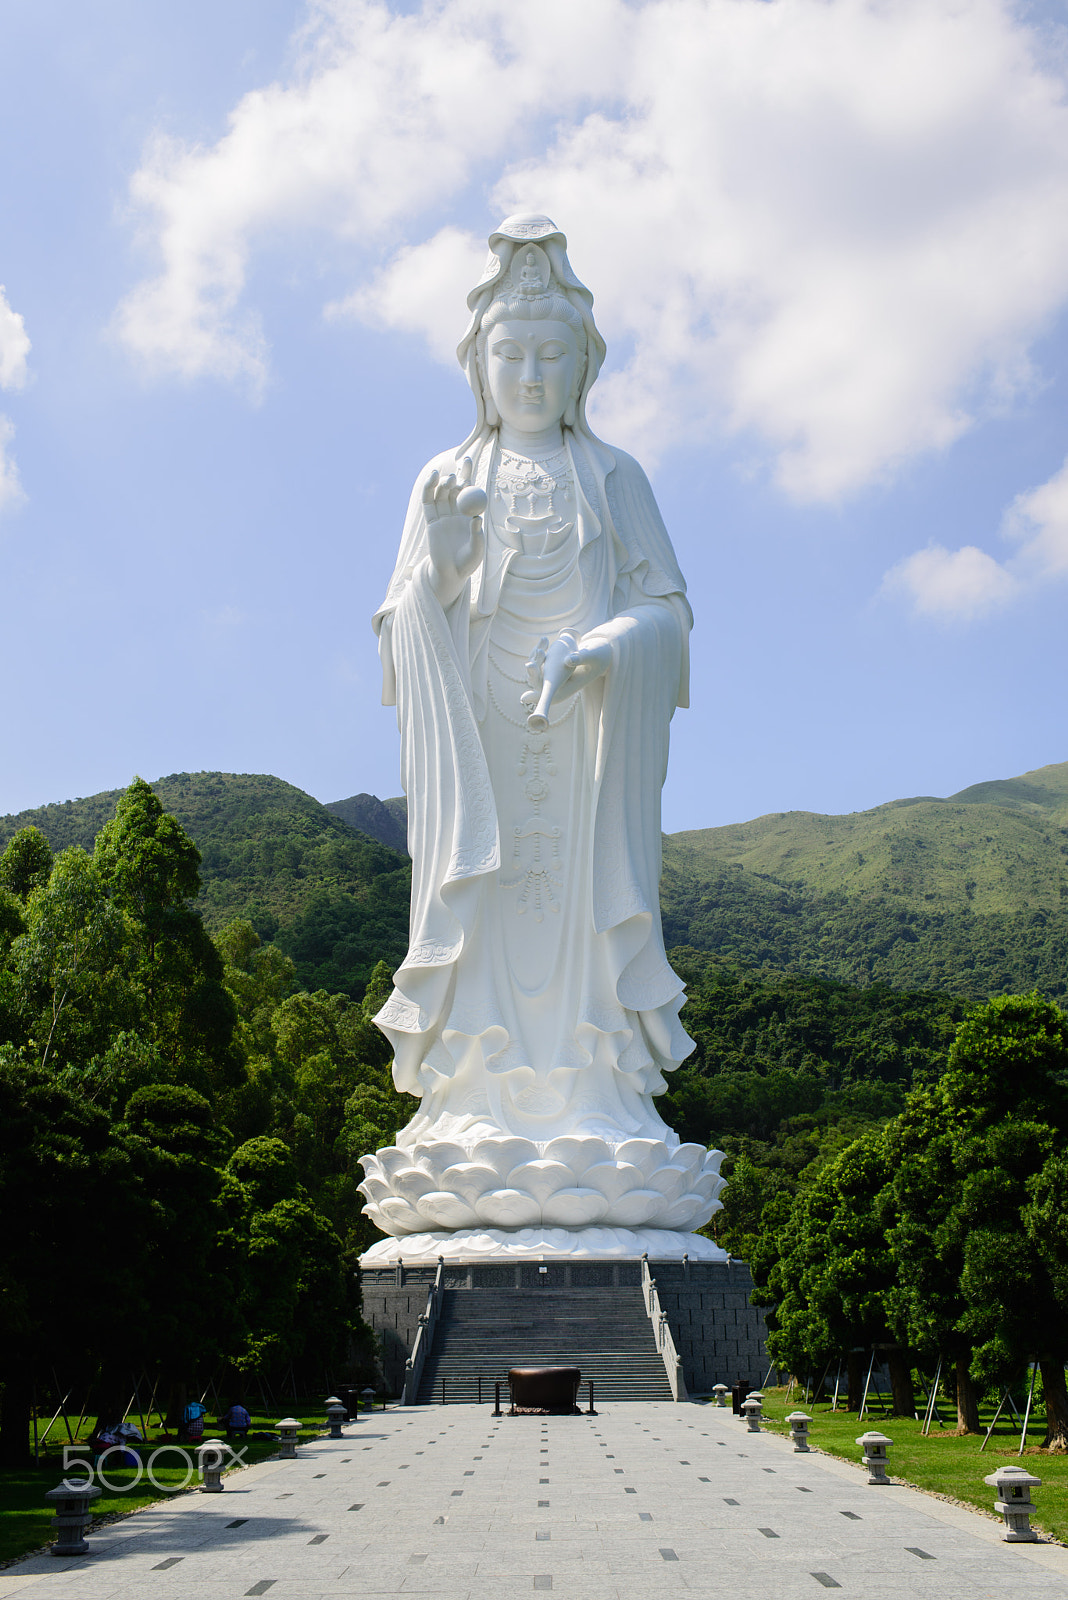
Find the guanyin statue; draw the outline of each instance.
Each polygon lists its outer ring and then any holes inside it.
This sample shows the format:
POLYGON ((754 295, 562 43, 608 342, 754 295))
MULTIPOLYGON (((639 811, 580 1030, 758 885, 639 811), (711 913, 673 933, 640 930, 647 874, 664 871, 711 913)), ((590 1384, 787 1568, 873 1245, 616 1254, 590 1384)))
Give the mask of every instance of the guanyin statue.
POLYGON ((673 710, 687 704, 689 610, 683 580, 646 476, 634 460, 592 434, 584 409, 605 354, 588 291, 570 269, 564 235, 544 216, 512 216, 491 236, 489 266, 467 300, 473 316, 458 351, 476 400, 476 425, 464 443, 435 457, 417 479, 388 596, 376 615, 387 704, 397 704, 413 872, 410 947, 377 1022, 393 1045, 395 1084, 421 1101, 395 1146, 364 1158, 367 1213, 389 1235, 363 1261, 433 1258, 681 1256, 724 1259, 712 1242, 691 1233, 718 1209, 720 1153, 680 1142, 658 1117, 653 1098, 693 1047, 678 1018, 684 989, 665 956, 658 901, 661 855, 660 804, 673 710))

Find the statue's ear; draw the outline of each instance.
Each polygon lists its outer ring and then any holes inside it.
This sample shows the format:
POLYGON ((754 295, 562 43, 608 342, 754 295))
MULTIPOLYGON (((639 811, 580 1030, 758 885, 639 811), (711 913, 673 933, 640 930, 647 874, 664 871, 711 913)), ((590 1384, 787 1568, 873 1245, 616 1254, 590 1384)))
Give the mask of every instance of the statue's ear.
POLYGON ((577 421, 577 410, 578 402, 585 380, 588 363, 588 355, 578 363, 572 390, 562 420, 563 424, 570 428, 574 428, 577 421))
POLYGON ((476 356, 476 367, 483 404, 486 423, 492 428, 499 427, 501 419, 490 391, 481 354, 476 356))

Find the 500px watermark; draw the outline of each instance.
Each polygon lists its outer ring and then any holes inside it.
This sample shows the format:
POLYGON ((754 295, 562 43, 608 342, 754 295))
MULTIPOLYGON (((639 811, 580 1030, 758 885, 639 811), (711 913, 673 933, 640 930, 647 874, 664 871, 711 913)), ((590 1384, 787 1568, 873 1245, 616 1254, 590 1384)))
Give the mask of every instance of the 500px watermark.
POLYGON ((210 1440, 198 1448, 196 1456, 185 1447, 175 1444, 158 1445, 144 1461, 137 1455, 136 1476, 131 1480, 115 1484, 107 1475, 106 1464, 108 1457, 116 1454, 122 1458, 121 1466, 130 1471, 128 1457, 133 1454, 128 1445, 112 1445, 102 1452, 94 1463, 77 1453, 80 1447, 75 1445, 63 1446, 64 1473, 69 1474, 76 1469, 85 1475, 75 1479, 65 1476, 62 1485, 71 1492, 97 1483, 114 1493, 130 1492, 146 1477, 160 1493, 174 1493, 183 1491, 194 1477, 203 1475, 204 1466, 211 1470, 244 1465, 247 1446, 236 1450, 225 1440, 210 1440), (170 1455, 179 1457, 186 1470, 180 1482, 162 1482, 154 1475, 158 1458, 170 1455))

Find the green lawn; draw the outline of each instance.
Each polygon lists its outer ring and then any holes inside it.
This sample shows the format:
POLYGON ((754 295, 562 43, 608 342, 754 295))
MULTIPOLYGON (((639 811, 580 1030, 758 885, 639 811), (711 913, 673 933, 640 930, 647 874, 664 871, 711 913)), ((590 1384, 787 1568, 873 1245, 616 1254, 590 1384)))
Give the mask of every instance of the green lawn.
MULTIPOLYGON (((811 1446, 859 1464, 861 1452, 854 1440, 868 1430, 881 1432, 894 1442, 888 1453, 890 1475, 929 1491, 946 1495, 992 1514, 995 1491, 983 1483, 984 1476, 1007 1464, 1022 1465, 1044 1481, 1032 1494, 1039 1511, 1033 1525, 1042 1532, 1068 1543, 1068 1456, 1052 1455, 1038 1447, 1046 1429, 1043 1411, 1033 1412, 1028 1429, 1029 1443, 1022 1458, 1018 1456, 1019 1429, 1001 1419, 985 1450, 980 1450, 983 1436, 957 1437, 951 1432, 957 1422, 954 1408, 941 1399, 939 1405, 947 1426, 933 1422, 928 1438, 922 1436, 922 1424, 910 1418, 880 1417, 878 1410, 858 1424, 856 1413, 832 1412, 828 1403, 804 1404, 803 1390, 794 1389, 788 1401, 786 1388, 764 1389, 764 1425, 773 1431, 789 1434, 784 1416, 797 1409, 811 1416, 809 1437, 811 1446)), ((980 1408, 984 1431, 993 1417, 993 1406, 980 1408)))
MULTIPOLYGON (((66 1475, 72 1482, 85 1476, 76 1469, 64 1473, 62 1445, 51 1434, 39 1464, 20 1472, 0 1472, 0 1564, 51 1543, 55 1536, 50 1526, 54 1508, 44 1498, 46 1492, 58 1486, 66 1475)), ((95 1522, 125 1513, 147 1504, 168 1498, 188 1476, 188 1469, 174 1452, 167 1453, 152 1470, 164 1492, 149 1482, 146 1473, 136 1485, 137 1469, 112 1470, 107 1462, 104 1471, 116 1490, 106 1490, 92 1504, 95 1522)), ((252 1431, 269 1431, 282 1416, 293 1416, 302 1422, 301 1440, 310 1440, 323 1435, 324 1412, 321 1400, 304 1400, 269 1415, 253 1412, 252 1431)), ((278 1446, 270 1441, 251 1441, 243 1461, 250 1465, 276 1454, 278 1446)), ((155 1429, 139 1452, 147 1468, 149 1454, 169 1437, 155 1429)), ((95 1417, 84 1421, 79 1437, 84 1442, 95 1424, 95 1417)), ((220 1437, 224 1431, 206 1425, 204 1438, 220 1437)), ((197 1492, 198 1479, 194 1475, 186 1492, 197 1492)))

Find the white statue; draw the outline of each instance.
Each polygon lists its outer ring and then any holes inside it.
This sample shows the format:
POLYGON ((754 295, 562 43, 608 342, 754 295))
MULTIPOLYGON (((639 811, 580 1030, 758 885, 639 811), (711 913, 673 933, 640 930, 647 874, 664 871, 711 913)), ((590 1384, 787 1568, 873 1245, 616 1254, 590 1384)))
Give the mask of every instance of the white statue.
POLYGON ((592 317, 592 297, 571 271, 564 237, 545 216, 514 216, 491 236, 488 268, 468 300, 473 317, 458 352, 477 400, 477 424, 465 443, 434 458, 417 480, 388 596, 376 616, 387 704, 397 704, 413 870, 410 948, 377 1022, 393 1044, 395 1084, 422 1101, 395 1147, 364 1158, 367 1213, 388 1234, 363 1260, 552 1256, 725 1258, 712 1242, 691 1233, 719 1208, 721 1154, 681 1143, 659 1118, 652 1097, 694 1046, 679 1022, 684 988, 666 960, 659 913, 660 805, 673 709, 687 703, 689 608, 680 571, 646 477, 632 457, 607 447, 589 430, 584 406, 606 351, 592 317))

